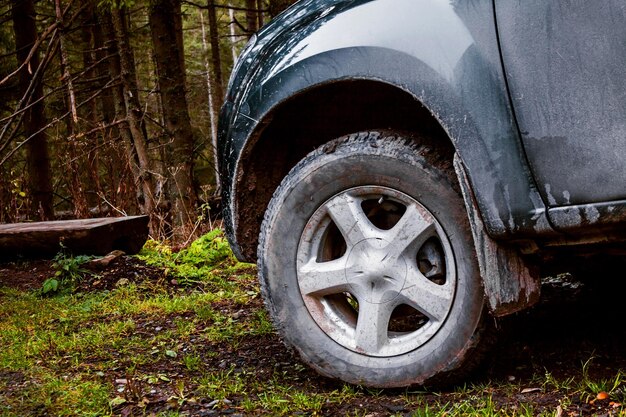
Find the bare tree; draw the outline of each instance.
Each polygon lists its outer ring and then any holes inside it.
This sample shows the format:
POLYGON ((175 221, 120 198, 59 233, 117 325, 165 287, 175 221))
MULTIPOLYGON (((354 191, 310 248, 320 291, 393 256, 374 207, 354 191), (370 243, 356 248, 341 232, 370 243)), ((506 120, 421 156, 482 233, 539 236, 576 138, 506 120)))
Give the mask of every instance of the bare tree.
POLYGON ((13 0, 12 14, 14 29, 19 70, 19 83, 22 94, 26 96, 28 91, 32 87, 31 100, 26 101, 33 104, 26 111, 23 120, 23 129, 25 138, 30 138, 26 144, 28 173, 32 195, 32 215, 41 219, 49 219, 54 218, 50 160, 48 148, 48 139, 44 128, 47 124, 44 113, 43 90, 41 80, 34 77, 35 71, 39 66, 39 55, 35 45, 37 40, 36 17, 35 9, 33 0, 13 0))
POLYGON ((128 34, 125 9, 113 7, 111 11, 111 18, 115 36, 116 45, 119 56, 119 74, 121 79, 122 89, 121 93, 123 98, 125 111, 125 119, 128 125, 133 146, 134 154, 138 163, 137 178, 140 188, 140 204, 145 214, 153 214, 155 207, 155 195, 154 172, 152 168, 152 162, 148 151, 147 138, 142 109, 140 104, 135 70, 136 68, 128 34))
POLYGON ((222 64, 220 50, 220 45, 219 30, 217 20, 215 0, 207 0, 207 6, 209 25, 209 37, 211 49, 211 62, 213 77, 213 86, 212 90, 214 94, 213 98, 215 106, 219 109, 223 103, 224 95, 222 64))
MULTIPOLYGON (((213 160, 214 165, 217 169, 218 164, 217 147, 217 132, 218 110, 216 106, 215 99, 213 92, 213 85, 214 83, 208 58, 208 46, 205 25, 203 15, 204 11, 200 10, 201 33, 202 39, 203 52, 206 75, 207 90, 209 109, 209 113, 211 137, 211 141, 213 160)), ((220 185, 219 178, 216 171, 215 179, 216 177, 216 189, 219 190, 221 186, 220 185)))
POLYGON ((173 16, 181 13, 181 5, 180 0, 154 0, 151 6, 149 14, 150 27, 155 59, 157 67, 157 74, 160 94, 164 103, 163 112, 166 130, 171 139, 171 150, 168 171, 168 188, 171 200, 173 204, 172 211, 174 225, 179 227, 187 225, 192 225, 196 217, 196 196, 193 178, 194 139, 190 121, 185 89, 185 73, 181 65, 183 51, 176 41, 178 37, 176 20, 173 16))

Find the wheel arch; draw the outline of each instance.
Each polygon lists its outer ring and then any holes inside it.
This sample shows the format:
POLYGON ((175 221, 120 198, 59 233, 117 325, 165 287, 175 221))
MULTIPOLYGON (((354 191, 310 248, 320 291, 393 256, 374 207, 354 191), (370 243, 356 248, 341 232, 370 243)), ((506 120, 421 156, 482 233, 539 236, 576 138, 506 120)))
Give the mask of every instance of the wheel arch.
POLYGON ((455 148, 448 134, 431 112, 412 94, 394 85, 379 80, 357 79, 327 83, 305 91, 283 102, 266 114, 242 149, 235 178, 233 201, 236 227, 236 238, 241 254, 249 261, 255 260, 259 231, 265 210, 273 194, 282 180, 294 166, 310 152, 333 139, 352 133, 371 130, 390 130, 407 133, 416 140, 426 141, 452 163, 455 148))

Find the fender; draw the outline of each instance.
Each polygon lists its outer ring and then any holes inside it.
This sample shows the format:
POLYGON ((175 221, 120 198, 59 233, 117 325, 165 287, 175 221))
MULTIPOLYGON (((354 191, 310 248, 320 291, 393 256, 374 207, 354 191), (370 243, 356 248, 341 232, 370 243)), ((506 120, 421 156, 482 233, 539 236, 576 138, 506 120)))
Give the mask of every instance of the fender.
MULTIPOLYGON (((487 234, 496 240, 554 233, 546 217, 546 207, 535 185, 526 160, 509 100, 499 52, 492 2, 488 0, 411 0, 339 1, 328 7, 328 2, 314 0, 302 2, 260 32, 258 41, 249 47, 240 69, 233 76, 229 90, 235 92, 220 117, 234 127, 228 132, 220 132, 225 140, 220 150, 228 161, 221 169, 234 174, 227 176, 234 179, 243 174, 240 158, 244 149, 252 145, 257 134, 271 119, 272 112, 289 99, 316 87, 354 79, 374 80, 390 84, 409 93, 431 112, 448 134, 464 166, 487 234)), ((225 217, 227 230, 234 230, 233 204, 236 182, 224 185, 225 217)), ((235 248, 234 234, 228 233, 235 248)))

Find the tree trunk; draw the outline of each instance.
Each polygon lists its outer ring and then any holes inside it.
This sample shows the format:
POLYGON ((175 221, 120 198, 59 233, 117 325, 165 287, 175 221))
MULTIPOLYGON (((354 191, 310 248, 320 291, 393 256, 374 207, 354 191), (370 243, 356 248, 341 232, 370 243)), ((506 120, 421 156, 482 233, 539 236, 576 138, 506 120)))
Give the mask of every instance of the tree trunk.
POLYGON ((230 39, 231 51, 233 62, 233 67, 235 64, 238 56, 237 51, 236 45, 240 39, 236 32, 236 27, 235 14, 233 8, 229 8, 233 6, 232 5, 229 1, 228 5, 229 17, 230 20, 229 25, 230 39))
POLYGON ((257 32, 258 28, 257 5, 257 0, 246 0, 245 4, 246 6, 246 25, 248 37, 250 37, 257 32))
POLYGON ((65 43, 65 30, 62 13, 60 0, 55 0, 55 7, 56 17, 60 30, 59 42, 60 41, 59 55, 61 78, 65 85, 67 93, 66 98, 66 105, 72 118, 66 118, 67 136, 66 146, 68 159, 66 163, 65 167, 69 168, 66 172, 65 178, 68 182, 68 186, 72 197, 74 208, 74 215, 78 218, 83 218, 87 217, 89 211, 78 160, 79 150, 79 144, 76 137, 78 120, 78 116, 75 91, 69 66, 69 62, 67 50, 65 43))
MULTIPOLYGON (((141 191, 139 199, 143 213, 152 215, 155 209, 155 202, 153 172, 147 144, 147 135, 143 119, 143 111, 139 101, 134 59, 128 35, 126 19, 124 9, 118 8, 113 8, 111 14, 117 49, 119 53, 119 72, 122 84, 122 96, 124 101, 125 115, 138 165, 138 179, 141 191)), ((151 225, 151 234, 156 232, 151 225)))
POLYGON ((213 72, 213 81, 214 83, 212 87, 213 97, 213 102, 217 109, 221 108, 224 98, 224 92, 221 61, 219 35, 217 23, 216 9, 214 0, 207 0, 208 9, 209 36, 211 48, 211 61, 213 72))
MULTIPOLYGON (((32 205, 31 215, 42 220, 52 219, 54 215, 53 208, 53 197, 51 181, 51 171, 47 137, 45 132, 38 132, 47 124, 44 113, 43 90, 40 80, 33 80, 33 75, 39 64, 38 53, 34 53, 28 64, 19 73, 20 92, 25 93, 32 81, 36 83, 32 97, 32 101, 38 101, 26 112, 23 122, 24 136, 29 139, 26 145, 28 164, 28 173, 32 195, 32 205)), ((37 39, 36 18, 33 0, 14 0, 12 10, 18 66, 25 62, 32 46, 37 39)))
POLYGON ((176 40, 178 36, 174 16, 181 13, 181 5, 180 0, 155 0, 150 9, 149 19, 161 97, 164 104, 163 113, 166 128, 171 138, 171 165, 169 169, 168 188, 172 197, 173 207, 173 221, 180 238, 186 227, 192 226, 196 218, 196 195, 193 180, 193 162, 194 140, 188 110, 185 88, 185 74, 180 64, 184 51, 179 48, 176 40))
MULTIPOLYGON (((96 66, 96 52, 95 39, 93 27, 95 26, 95 17, 92 3, 88 0, 82 13, 82 23, 80 27, 83 70, 84 74, 89 86, 78 93, 78 101, 82 102, 97 91, 100 91, 100 97, 104 94, 102 89, 103 85, 99 78, 96 66)), ((94 98, 89 100, 86 104, 79 109, 81 120, 85 122, 81 125, 87 132, 79 132, 90 149, 87 156, 89 166, 85 181, 89 190, 95 189, 98 183, 97 174, 98 170, 99 142, 100 133, 94 130, 104 119, 98 115, 98 103, 102 98, 94 98)), ((89 206, 98 203, 92 199, 88 198, 89 206)))
MULTIPOLYGON (((90 121, 91 127, 96 127, 99 123, 105 126, 111 125, 115 116, 111 89, 106 87, 111 80, 110 72, 106 69, 107 63, 106 48, 104 44, 103 31, 94 8, 94 4, 90 3, 87 13, 88 24, 82 30, 85 47, 91 51, 82 53, 85 69, 95 63, 95 67, 86 74, 88 78, 98 80, 95 84, 100 93, 97 99, 93 99, 86 118, 90 121)), ((106 190, 107 186, 110 190, 123 188, 112 184, 121 185, 119 180, 123 175, 125 166, 119 163, 124 160, 113 156, 113 145, 106 150, 100 151, 100 145, 105 143, 112 137, 119 137, 119 132, 117 126, 112 126, 88 137, 88 141, 93 144, 93 150, 89 156, 89 174, 93 188, 98 198, 94 200, 92 204, 96 205, 99 213, 105 212, 101 196, 108 194, 106 190), (107 161, 114 162, 119 168, 115 171, 119 176, 106 179, 100 173, 100 166, 106 166, 107 161)), ((110 192, 111 197, 116 195, 110 192)))
POLYGON ((209 113, 211 133, 211 150, 213 157, 215 176, 216 190, 218 193, 221 188, 220 179, 217 170, 218 165, 217 142, 217 133, 218 109, 214 103, 213 84, 208 58, 208 45, 206 37, 206 33, 203 15, 203 11, 201 9, 200 12, 201 29, 204 63, 206 72, 207 92, 209 108, 209 113))
MULTIPOLYGON (((119 75, 119 60, 115 46, 115 39, 111 35, 111 19, 109 13, 107 19, 102 15, 96 15, 94 18, 94 23, 91 27, 95 53, 95 58, 98 63, 96 67, 96 73, 99 78, 103 79, 101 86, 105 85, 112 80, 112 78, 119 75), (114 74, 110 72, 111 61, 115 59, 118 63, 117 65, 118 71, 114 74), (108 40, 106 34, 107 30, 109 34, 108 40), (112 56, 107 58, 108 54, 112 56)), ((108 124, 112 123, 115 117, 115 109, 113 93, 113 89, 109 88, 102 92, 99 97, 100 102, 98 108, 99 118, 108 124)))
MULTIPOLYGON (((97 59, 96 52, 94 31, 93 29, 95 21, 93 6, 91 2, 87 2, 85 8, 82 13, 82 24, 80 28, 82 53, 84 76, 92 87, 87 89, 87 94, 90 94, 97 90, 101 87, 101 83, 96 80, 97 69, 94 67, 97 59)), ((92 99, 81 109, 82 113, 82 118, 89 122, 88 129, 95 127, 98 123, 97 114, 97 99, 92 99)), ((96 134, 87 134, 90 141, 98 135, 96 134)))
POLYGON ((76 101, 72 78, 69 69, 68 56, 67 49, 65 45, 65 31, 62 14, 60 0, 55 0, 55 7, 57 23, 60 29, 59 43, 60 45, 60 58, 62 81, 64 81, 67 88, 69 107, 72 117, 72 121, 74 125, 78 122, 78 117, 76 105, 76 101))
POLYGON ((174 24, 176 36, 176 43, 177 49, 182 52, 179 55, 179 63, 182 73, 182 74, 186 74, 186 67, 184 53, 184 47, 183 26, 182 13, 179 6, 178 11, 172 16, 174 24))
MULTIPOLYGON (((112 108, 114 112, 114 119, 120 121, 126 121, 117 126, 117 132, 113 130, 112 134, 118 133, 123 143, 127 161, 133 174, 134 186, 138 188, 137 195, 137 199, 142 207, 142 204, 143 198, 140 198, 143 188, 139 164, 139 160, 133 144, 133 138, 129 126, 126 114, 126 109, 124 97, 124 91, 121 81, 121 68, 116 38, 112 26, 112 17, 110 12, 106 11, 99 16, 99 27, 104 28, 103 38, 107 40, 102 42, 105 47, 105 54, 109 55, 108 64, 108 72, 113 79, 119 78, 112 88, 111 107, 105 107, 110 104, 105 100, 103 103, 103 114, 107 117, 111 117, 106 113, 112 108)), ((144 213, 146 208, 141 207, 144 213)))
POLYGON ((259 30, 264 24, 264 20, 263 11, 264 9, 263 4, 263 0, 257 0, 257 10, 258 26, 259 30))
POLYGON ((271 18, 273 18, 283 11, 285 9, 295 2, 295 0, 270 0, 269 3, 269 10, 268 10, 271 18))

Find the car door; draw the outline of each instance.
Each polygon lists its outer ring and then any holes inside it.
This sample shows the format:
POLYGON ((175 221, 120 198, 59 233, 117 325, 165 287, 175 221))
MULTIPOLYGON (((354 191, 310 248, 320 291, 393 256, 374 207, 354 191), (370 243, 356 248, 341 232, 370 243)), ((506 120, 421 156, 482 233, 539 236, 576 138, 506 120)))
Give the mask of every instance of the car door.
POLYGON ((626 199, 626 1, 620 0, 591 1, 585 0, 552 0, 544 1, 494 0, 501 51, 511 98, 527 157, 542 196, 549 207, 569 206, 603 202, 617 202, 626 199))

